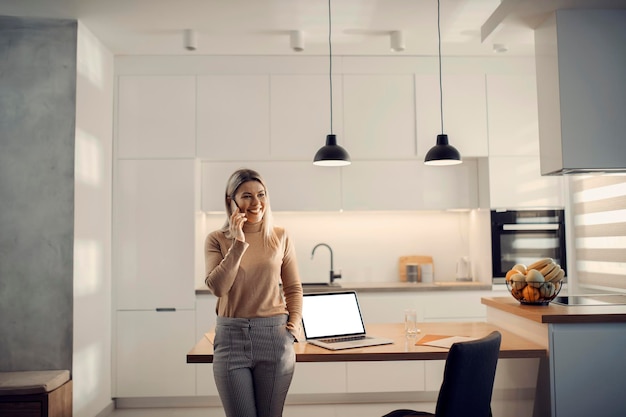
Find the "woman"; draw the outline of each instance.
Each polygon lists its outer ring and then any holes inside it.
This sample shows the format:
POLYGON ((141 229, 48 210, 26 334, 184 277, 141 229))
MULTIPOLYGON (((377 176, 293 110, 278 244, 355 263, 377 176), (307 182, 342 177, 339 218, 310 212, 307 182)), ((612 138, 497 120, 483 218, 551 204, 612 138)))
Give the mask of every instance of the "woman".
POLYGON ((282 415, 285 400, 295 367, 295 355, 293 344, 299 334, 302 311, 302 287, 299 276, 294 248, 284 229, 273 226, 269 195, 263 179, 254 170, 242 169, 233 173, 227 183, 225 197, 227 220, 222 228, 209 234, 205 241, 206 285, 217 298, 217 317, 213 364, 215 382, 227 417, 278 417, 282 415))

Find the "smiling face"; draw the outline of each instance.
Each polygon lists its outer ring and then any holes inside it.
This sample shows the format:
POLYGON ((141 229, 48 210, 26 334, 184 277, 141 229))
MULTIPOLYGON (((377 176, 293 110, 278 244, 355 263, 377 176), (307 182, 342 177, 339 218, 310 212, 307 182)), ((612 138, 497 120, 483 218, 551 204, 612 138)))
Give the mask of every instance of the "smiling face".
POLYGON ((266 192, 264 187, 259 181, 251 180, 241 184, 236 191, 233 199, 241 212, 245 213, 248 223, 257 223, 262 220, 265 212, 266 196, 266 192))

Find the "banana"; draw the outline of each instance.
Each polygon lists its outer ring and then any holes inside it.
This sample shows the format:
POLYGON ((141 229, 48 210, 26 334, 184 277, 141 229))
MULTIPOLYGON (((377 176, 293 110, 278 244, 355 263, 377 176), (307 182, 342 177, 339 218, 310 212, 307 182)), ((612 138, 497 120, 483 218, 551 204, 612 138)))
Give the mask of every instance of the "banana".
POLYGON ((551 279, 550 281, 554 283, 561 281, 564 277, 565 273, 566 272, 559 267, 559 270, 556 276, 551 279))
POLYGON ((551 263, 555 263, 554 262, 552 258, 544 258, 542 259, 537 261, 531 264, 527 267, 528 270, 535 269, 540 270, 545 267, 551 263))
POLYGON ((553 262, 549 263, 538 271, 545 277, 552 271, 555 269, 556 269, 557 265, 553 262))
POLYGON ((559 274, 562 270, 559 265, 555 265, 555 267, 548 272, 548 273, 544 275, 546 281, 552 281, 556 278, 557 278, 559 274))

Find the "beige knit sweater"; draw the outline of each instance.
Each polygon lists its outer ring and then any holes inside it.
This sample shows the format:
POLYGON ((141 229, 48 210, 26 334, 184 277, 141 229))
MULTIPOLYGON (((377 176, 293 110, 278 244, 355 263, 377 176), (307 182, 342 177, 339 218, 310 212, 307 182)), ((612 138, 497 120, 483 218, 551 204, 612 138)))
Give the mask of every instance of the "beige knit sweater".
POLYGON ((245 242, 225 238, 224 232, 218 230, 210 233, 205 240, 205 248, 206 284, 213 294, 218 297, 216 310, 217 316, 243 318, 269 317, 284 314, 288 315, 287 327, 292 334, 297 337, 300 331, 302 312, 302 287, 299 275, 294 247, 285 230, 279 227, 273 228, 281 243, 277 249, 272 249, 264 245, 261 229, 261 223, 253 224, 244 223, 245 242))

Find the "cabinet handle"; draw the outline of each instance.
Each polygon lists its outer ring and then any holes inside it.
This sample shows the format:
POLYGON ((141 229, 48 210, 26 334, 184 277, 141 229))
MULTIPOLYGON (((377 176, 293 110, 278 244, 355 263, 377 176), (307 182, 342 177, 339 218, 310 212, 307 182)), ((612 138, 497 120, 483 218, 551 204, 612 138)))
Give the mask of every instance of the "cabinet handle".
POLYGON ((156 308, 156 311, 159 312, 175 312, 176 310, 176 308, 170 307, 167 307, 163 308, 156 308))

